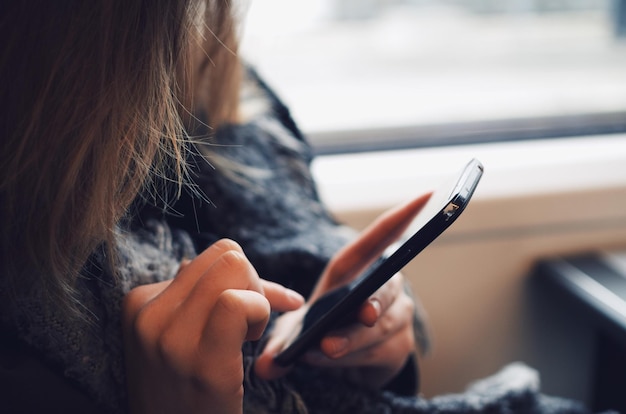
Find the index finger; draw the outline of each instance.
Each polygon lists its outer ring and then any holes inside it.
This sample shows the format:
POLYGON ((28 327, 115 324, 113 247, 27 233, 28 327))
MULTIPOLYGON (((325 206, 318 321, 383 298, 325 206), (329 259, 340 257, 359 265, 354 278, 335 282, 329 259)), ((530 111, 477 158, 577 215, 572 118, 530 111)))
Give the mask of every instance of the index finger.
POLYGON ((382 286, 364 302, 358 312, 358 320, 366 326, 370 327, 375 324, 380 316, 385 313, 388 309, 403 292, 403 281, 401 273, 397 273, 387 282, 382 286))

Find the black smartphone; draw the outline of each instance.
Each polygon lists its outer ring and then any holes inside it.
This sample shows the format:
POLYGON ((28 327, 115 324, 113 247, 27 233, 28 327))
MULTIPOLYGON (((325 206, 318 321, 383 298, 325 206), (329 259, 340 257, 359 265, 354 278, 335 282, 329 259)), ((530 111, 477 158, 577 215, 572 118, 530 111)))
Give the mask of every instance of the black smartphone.
POLYGON ((364 301, 450 226, 464 210, 471 198, 483 173, 484 167, 477 159, 472 159, 454 179, 452 184, 448 183, 434 192, 426 204, 417 215, 409 229, 416 229, 410 238, 409 238, 390 254, 384 254, 358 276, 354 281, 330 291, 313 303, 303 319, 301 329, 273 359, 279 365, 288 367, 310 348, 317 346, 325 334, 331 330, 356 322, 356 313, 364 301))

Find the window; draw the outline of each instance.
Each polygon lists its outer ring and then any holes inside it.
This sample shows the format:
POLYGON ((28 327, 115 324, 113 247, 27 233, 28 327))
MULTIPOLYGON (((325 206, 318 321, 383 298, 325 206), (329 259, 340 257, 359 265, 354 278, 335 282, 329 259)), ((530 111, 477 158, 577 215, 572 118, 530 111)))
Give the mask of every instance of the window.
POLYGON ((319 153, 383 149, 622 132, 626 130, 626 72, 625 1, 573 0, 323 0, 300 2, 285 0, 253 0, 246 13, 242 47, 243 55, 253 63, 290 106, 297 121, 311 138, 319 153))

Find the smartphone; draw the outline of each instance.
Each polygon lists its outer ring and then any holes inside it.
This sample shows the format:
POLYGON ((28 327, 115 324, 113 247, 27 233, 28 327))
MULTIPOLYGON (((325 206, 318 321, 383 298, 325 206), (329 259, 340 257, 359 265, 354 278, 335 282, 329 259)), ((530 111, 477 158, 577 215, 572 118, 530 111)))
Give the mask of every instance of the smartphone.
POLYGON ((390 254, 384 254, 358 276, 354 281, 330 291, 314 302, 304 317, 299 331, 273 359, 279 366, 288 366, 292 364, 309 349, 318 345, 325 334, 331 330, 356 322, 356 313, 365 300, 370 296, 450 226, 464 210, 471 198, 482 176, 484 169, 482 164, 477 159, 472 159, 453 180, 435 191, 409 227, 414 233, 390 254))

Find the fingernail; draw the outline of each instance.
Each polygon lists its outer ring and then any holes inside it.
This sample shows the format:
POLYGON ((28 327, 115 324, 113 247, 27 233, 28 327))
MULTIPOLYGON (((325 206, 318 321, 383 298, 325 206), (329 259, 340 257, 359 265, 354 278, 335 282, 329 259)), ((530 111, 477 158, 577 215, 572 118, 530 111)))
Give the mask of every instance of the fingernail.
POLYGON ((349 342, 348 338, 344 337, 336 337, 332 339, 332 347, 331 354, 329 354, 333 357, 339 357, 343 355, 346 351, 347 350, 349 345, 349 342))
POLYGON ((375 311, 376 316, 377 318, 380 316, 382 308, 380 301, 377 299, 371 299, 370 302, 375 311))

